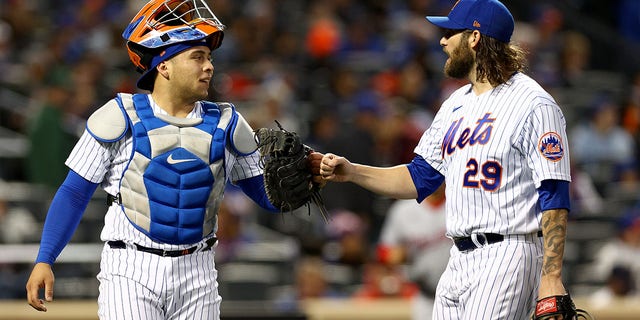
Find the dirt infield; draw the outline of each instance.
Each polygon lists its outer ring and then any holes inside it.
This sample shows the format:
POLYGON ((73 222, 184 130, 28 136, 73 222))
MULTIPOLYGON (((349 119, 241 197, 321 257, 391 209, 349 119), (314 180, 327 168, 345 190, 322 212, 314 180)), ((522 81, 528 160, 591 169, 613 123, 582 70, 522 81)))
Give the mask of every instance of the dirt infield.
MULTIPOLYGON (((409 320, 411 307, 408 300, 387 300, 358 301, 350 300, 314 300, 304 303, 304 311, 307 316, 296 316, 286 317, 286 319, 329 320, 386 320, 390 319, 401 320, 409 320)), ((0 320, 35 320, 39 319, 56 320, 98 320, 97 311, 97 302, 92 300, 73 300, 57 301, 47 304, 49 310, 45 312, 38 312, 31 308, 24 300, 0 300, 0 320)), ((640 312, 640 298, 614 301, 603 307, 590 306, 589 300, 578 298, 574 302, 581 308, 586 309, 598 320, 630 320, 637 319, 640 312)), ((241 314, 241 310, 232 310, 243 303, 229 302, 226 310, 223 302, 223 320, 242 319, 249 319, 241 314), (236 305, 230 309, 229 305, 236 305)), ((263 316, 251 315, 250 319, 276 319, 263 312, 263 316)))

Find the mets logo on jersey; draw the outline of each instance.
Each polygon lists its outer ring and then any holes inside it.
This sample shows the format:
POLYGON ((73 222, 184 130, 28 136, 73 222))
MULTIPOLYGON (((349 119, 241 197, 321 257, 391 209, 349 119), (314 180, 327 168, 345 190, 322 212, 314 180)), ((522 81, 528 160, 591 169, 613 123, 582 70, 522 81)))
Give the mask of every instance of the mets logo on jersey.
POLYGON ((563 158, 564 154, 564 149, 560 135, 555 132, 546 132, 540 139, 538 145, 538 149, 542 156, 551 161, 555 162, 559 161, 563 158))

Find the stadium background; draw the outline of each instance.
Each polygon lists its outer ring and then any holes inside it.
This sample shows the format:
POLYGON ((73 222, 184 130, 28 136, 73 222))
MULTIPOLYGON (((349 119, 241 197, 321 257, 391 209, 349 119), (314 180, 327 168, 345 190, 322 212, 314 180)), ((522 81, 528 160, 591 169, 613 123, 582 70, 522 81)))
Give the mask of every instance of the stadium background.
MULTIPOLYGON (((300 134, 315 150, 341 153, 356 162, 392 166, 410 160, 415 143, 440 104, 459 83, 442 77, 441 69, 446 58, 438 45, 439 31, 423 19, 426 14, 447 14, 452 0, 217 0, 208 2, 227 28, 222 48, 214 52, 215 73, 211 100, 233 102, 255 128, 274 125, 274 119, 300 134)), ((144 1, 136 0, 62 0, 58 1, 0 0, 0 243, 0 299, 2 308, 24 308, 24 285, 37 251, 38 238, 50 199, 67 172, 63 162, 84 127, 87 116, 118 92, 134 92, 137 74, 129 62, 120 33, 144 1)), ((591 184, 597 193, 595 200, 575 189, 565 260, 565 282, 572 294, 585 299, 607 283, 594 270, 598 250, 613 239, 638 205, 638 149, 640 138, 640 1, 628 0, 607 1, 587 0, 537 1, 505 0, 517 22, 514 40, 529 50, 529 73, 555 96, 567 117, 569 133, 589 123, 606 102, 614 105, 615 127, 633 137, 632 155, 622 159, 619 151, 601 158, 588 157, 575 160, 574 185, 591 184)), ((390 201, 349 185, 329 185, 323 192, 334 218, 327 226, 314 212, 308 216, 306 208, 280 217, 261 212, 230 186, 226 196, 217 259, 224 313, 246 319, 251 314, 304 317, 305 306, 297 296, 295 270, 310 257, 320 258, 322 279, 331 289, 331 297, 346 301, 367 282, 362 271, 376 259, 373 252, 390 201)), ((94 301, 97 294, 97 266, 105 194, 97 191, 71 243, 56 264, 56 300, 94 301)))

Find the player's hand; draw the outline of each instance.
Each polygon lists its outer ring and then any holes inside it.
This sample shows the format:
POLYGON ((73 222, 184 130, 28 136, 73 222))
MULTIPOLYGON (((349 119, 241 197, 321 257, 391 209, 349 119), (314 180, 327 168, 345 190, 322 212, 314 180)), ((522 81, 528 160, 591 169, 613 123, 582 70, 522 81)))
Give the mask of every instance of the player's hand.
MULTIPOLYGON (((538 294, 538 300, 543 298, 552 296, 557 295, 563 295, 567 294, 567 292, 563 285, 560 277, 552 276, 542 276, 541 279, 538 294)), ((547 320, 563 320, 563 318, 560 314, 559 316, 550 318, 547 320)))
POLYGON ((308 155, 308 160, 311 168, 312 176, 312 181, 316 184, 320 186, 321 188, 325 186, 327 182, 328 181, 324 180, 320 174, 320 168, 322 159, 324 156, 324 154, 317 152, 314 151, 308 155))
POLYGON ((27 298, 28 303, 35 309, 39 311, 47 311, 44 301, 50 302, 53 301, 53 295, 54 275, 50 264, 44 263, 37 263, 34 267, 26 284, 27 298), (39 298, 39 290, 43 288, 44 290, 45 301, 39 298))
POLYGON ((328 181, 340 182, 344 182, 349 181, 350 176, 354 169, 354 165, 345 158, 330 153, 326 153, 322 159, 320 167, 320 174, 322 178, 328 181))

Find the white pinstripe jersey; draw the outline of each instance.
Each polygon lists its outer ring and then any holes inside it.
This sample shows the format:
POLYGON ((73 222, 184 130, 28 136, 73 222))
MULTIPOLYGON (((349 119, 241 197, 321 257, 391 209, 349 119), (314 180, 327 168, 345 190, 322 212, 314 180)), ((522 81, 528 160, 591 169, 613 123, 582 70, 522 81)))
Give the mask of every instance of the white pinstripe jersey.
MULTIPOLYGON (((105 143, 97 141, 86 129, 65 163, 69 168, 91 182, 98 183, 108 193, 115 196, 118 192, 122 174, 128 164, 131 157, 133 140, 129 131, 125 137, 114 143, 105 143)), ((102 241, 121 240, 131 243, 136 243, 146 247, 161 248, 167 250, 177 250, 194 245, 175 245, 156 243, 134 227, 123 212, 120 205, 114 204, 109 207, 105 219, 105 224, 101 234, 102 241)), ((225 151, 225 173, 227 180, 235 181, 256 176, 262 174, 262 169, 258 166, 259 154, 255 152, 248 156, 237 156, 227 147, 225 151)), ((203 110, 199 102, 194 109, 186 118, 202 118, 203 110)), ((148 96, 154 114, 168 114, 154 102, 150 95, 148 96)), ((218 229, 216 224, 214 232, 218 229)))
POLYGON ((538 203, 537 189, 543 180, 550 179, 570 181, 570 164, 566 131, 566 122, 561 110, 552 97, 531 78, 521 73, 516 73, 511 79, 493 89, 478 96, 471 89, 470 83, 455 91, 443 104, 430 127, 423 135, 415 151, 445 177, 446 186, 447 236, 454 237, 467 236, 473 233, 525 234, 540 230, 541 209, 538 203))

